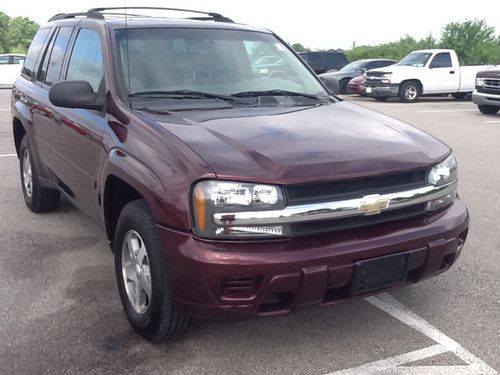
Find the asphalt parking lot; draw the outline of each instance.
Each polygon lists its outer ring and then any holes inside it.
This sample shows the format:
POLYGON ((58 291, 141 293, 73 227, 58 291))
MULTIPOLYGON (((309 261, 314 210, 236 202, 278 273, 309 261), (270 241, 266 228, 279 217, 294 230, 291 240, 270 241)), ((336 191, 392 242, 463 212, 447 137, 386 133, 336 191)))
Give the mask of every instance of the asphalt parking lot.
POLYGON ((417 104, 380 103, 364 98, 346 98, 408 122, 440 138, 453 148, 460 165, 460 195, 470 207, 471 227, 467 243, 457 263, 446 273, 418 284, 374 297, 329 308, 301 310, 290 316, 235 322, 196 321, 180 341, 156 346, 146 343, 133 333, 122 311, 114 279, 113 260, 104 231, 64 200, 60 211, 34 216, 24 205, 18 175, 18 165, 11 133, 9 90, 0 90, 0 335, 0 374, 116 373, 199 374, 234 373, 327 374, 339 372, 345 374, 496 374, 500 367, 500 200, 500 116, 482 116, 471 102, 446 99, 424 99, 417 104))

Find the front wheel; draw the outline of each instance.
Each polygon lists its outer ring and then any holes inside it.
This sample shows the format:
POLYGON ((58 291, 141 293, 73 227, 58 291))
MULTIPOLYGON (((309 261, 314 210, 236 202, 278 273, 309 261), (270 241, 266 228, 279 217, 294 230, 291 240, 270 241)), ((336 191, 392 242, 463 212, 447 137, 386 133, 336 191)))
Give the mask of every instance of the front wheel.
POLYGON ((419 97, 421 93, 421 90, 419 84, 413 81, 409 81, 404 83, 400 86, 399 95, 398 95, 401 102, 406 103, 412 103, 417 102, 419 97))
POLYGON ((155 221, 147 203, 143 200, 136 200, 125 205, 118 220, 114 244, 115 268, 117 282, 120 296, 125 313, 132 327, 146 340, 154 342, 160 342, 178 337, 187 329, 190 317, 178 309, 172 299, 170 286, 165 268, 165 260, 155 221))
POLYGON ((491 115, 495 114, 499 112, 500 108, 499 106, 485 105, 478 105, 478 108, 480 112, 487 115, 491 115))

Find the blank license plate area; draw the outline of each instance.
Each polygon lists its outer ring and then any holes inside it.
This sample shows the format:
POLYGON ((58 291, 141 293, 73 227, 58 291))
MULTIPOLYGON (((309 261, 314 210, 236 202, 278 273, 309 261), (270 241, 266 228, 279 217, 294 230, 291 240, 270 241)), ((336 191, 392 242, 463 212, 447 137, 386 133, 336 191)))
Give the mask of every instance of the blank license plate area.
POLYGON ((381 289, 387 288, 400 283, 406 281, 408 273, 408 263, 409 253, 398 253, 367 260, 359 261, 355 263, 353 275, 350 288, 350 293, 354 295, 366 293, 381 289))

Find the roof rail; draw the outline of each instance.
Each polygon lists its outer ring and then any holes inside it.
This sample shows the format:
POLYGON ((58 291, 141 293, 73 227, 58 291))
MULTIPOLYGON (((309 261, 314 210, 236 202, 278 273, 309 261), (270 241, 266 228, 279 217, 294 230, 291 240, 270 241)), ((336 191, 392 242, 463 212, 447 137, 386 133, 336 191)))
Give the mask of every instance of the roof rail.
POLYGON ((145 17, 145 15, 132 14, 128 14, 127 10, 164 10, 200 14, 204 17, 193 17, 190 19, 199 20, 212 20, 218 22, 234 23, 234 21, 218 13, 177 8, 155 7, 144 7, 102 7, 89 9, 87 12, 67 13, 56 14, 48 20, 50 21, 80 17, 84 17, 98 19, 104 19, 104 15, 108 14, 111 15, 119 15, 140 17, 141 16, 145 17), (110 10, 124 10, 124 13, 112 12, 102 13, 110 10))

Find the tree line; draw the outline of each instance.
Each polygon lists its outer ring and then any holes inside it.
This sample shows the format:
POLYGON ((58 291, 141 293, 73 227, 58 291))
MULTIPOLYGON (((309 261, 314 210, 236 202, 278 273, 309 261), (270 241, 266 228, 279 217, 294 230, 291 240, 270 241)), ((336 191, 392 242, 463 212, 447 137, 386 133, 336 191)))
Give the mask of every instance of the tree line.
MULTIPOLYGON (((412 51, 420 49, 439 48, 454 49, 458 54, 461 64, 467 65, 478 64, 500 64, 500 35, 496 35, 496 29, 490 26, 483 20, 474 19, 461 22, 453 22, 448 24, 443 28, 440 39, 436 39, 431 35, 418 40, 408 35, 396 41, 372 46, 359 46, 345 51, 349 61, 371 58, 387 58, 397 60, 401 60, 405 56, 412 51)), ((291 46, 298 52, 310 51, 309 49, 303 46, 299 42, 291 46)))
POLYGON ((6 53, 10 52, 17 53, 25 53, 27 50, 33 38, 40 25, 26 17, 17 17, 11 18, 3 12, 0 12, 0 53, 6 53))

